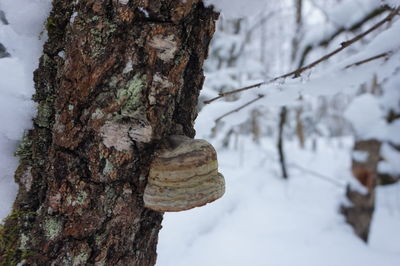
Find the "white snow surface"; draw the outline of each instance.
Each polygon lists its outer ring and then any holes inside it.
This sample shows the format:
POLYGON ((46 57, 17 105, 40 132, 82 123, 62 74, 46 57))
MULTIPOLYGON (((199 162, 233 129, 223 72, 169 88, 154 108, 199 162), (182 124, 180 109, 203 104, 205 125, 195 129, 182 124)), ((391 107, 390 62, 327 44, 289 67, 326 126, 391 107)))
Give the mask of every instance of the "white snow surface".
POLYGON ((371 139, 376 138, 381 139, 382 129, 385 127, 384 114, 380 108, 377 98, 370 94, 364 94, 354 99, 345 113, 345 116, 352 124, 358 137, 361 139, 371 139))
POLYGON ((9 212, 16 193, 17 187, 13 180, 13 175, 18 162, 17 158, 13 157, 16 147, 22 136, 25 130, 31 127, 31 120, 35 113, 35 105, 30 99, 34 91, 33 78, 33 72, 37 67, 38 63, 38 59, 42 52, 42 46, 45 38, 44 27, 44 22, 50 10, 50 0, 0 0, 0 9, 5 12, 9 25, 4 25, 0 23, 0 40, 12 57, 0 59, 0 163, 0 219, 4 218, 9 212))
MULTIPOLYGON (((217 148, 220 171, 226 178, 226 194, 220 199, 203 207, 183 212, 165 214, 158 247, 158 266, 219 266, 223 265, 236 266, 250 265, 255 266, 295 265, 300 266, 352 266, 356 265, 371 266, 400 266, 400 184, 377 189, 377 208, 373 221, 369 245, 365 244, 355 236, 338 211, 339 204, 344 194, 345 186, 337 186, 306 172, 290 167, 289 171, 290 177, 288 181, 282 180, 276 158, 275 145, 273 141, 264 139, 260 144, 255 144, 248 138, 239 138, 235 153, 233 147, 227 150, 217 148)), ((295 143, 287 143, 286 147, 289 164, 293 163, 343 182, 352 179, 349 172, 352 143, 349 139, 321 140, 315 153, 310 150, 310 145, 304 150, 300 150, 295 143)))
POLYGON ((399 160, 400 156, 400 152, 393 148, 390 144, 386 143, 385 143, 381 145, 380 155, 382 156, 383 160, 379 162, 378 169, 379 173, 385 173, 394 176, 400 176, 400 165, 399 160))
POLYGON ((244 17, 248 16, 255 15, 260 12, 263 7, 267 4, 265 0, 252 0, 248 1, 238 0, 204 0, 205 4, 214 6, 215 10, 221 12, 225 18, 233 18, 244 17))
POLYGON ((355 150, 354 150, 352 154, 353 161, 354 160, 358 162, 366 162, 368 158, 369 154, 369 153, 365 151, 355 150))

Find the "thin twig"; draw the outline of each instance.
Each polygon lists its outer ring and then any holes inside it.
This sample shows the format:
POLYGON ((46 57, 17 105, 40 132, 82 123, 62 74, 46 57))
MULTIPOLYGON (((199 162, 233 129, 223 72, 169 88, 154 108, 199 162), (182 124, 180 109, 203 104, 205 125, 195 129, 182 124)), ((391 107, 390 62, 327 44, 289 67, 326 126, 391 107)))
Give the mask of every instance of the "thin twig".
POLYGON ((218 97, 213 98, 209 100, 204 101, 204 104, 208 104, 222 97, 228 96, 228 95, 236 93, 250 89, 258 87, 264 84, 265 84, 265 82, 261 82, 261 83, 254 84, 249 86, 238 89, 231 91, 226 92, 224 93, 220 93, 218 97))
POLYGON ((389 52, 385 52, 387 53, 382 53, 378 55, 373 56, 366 59, 361 60, 354 63, 350 64, 345 67, 345 69, 349 68, 353 66, 358 66, 369 62, 380 58, 388 56, 391 53, 389 52))
MULTIPOLYGON (((287 165, 290 167, 296 168, 301 171, 305 173, 307 173, 315 177, 319 178, 324 181, 328 182, 338 187, 345 188, 347 187, 346 183, 341 182, 338 180, 332 177, 324 175, 315 171, 308 169, 295 163, 292 162, 287 165)), ((270 159, 276 162, 280 161, 273 155, 272 155, 270 151, 265 151, 267 150, 263 149, 270 159)), ((265 163, 265 158, 264 161, 265 163)))
POLYGON ((264 95, 263 94, 259 94, 256 98, 248 102, 233 110, 226 113, 219 117, 215 120, 215 123, 219 122, 220 120, 229 115, 239 111, 244 108, 250 105, 264 97, 264 95))
POLYGON ((391 12, 388 16, 376 24, 366 31, 345 42, 342 42, 340 47, 305 66, 297 69, 293 71, 271 79, 267 81, 259 83, 242 88, 229 91, 222 93, 218 96, 208 100, 204 101, 205 104, 209 104, 214 101, 226 96, 240 92, 258 87, 264 85, 269 84, 278 80, 293 76, 293 78, 298 78, 305 71, 309 69, 313 68, 322 62, 325 61, 363 38, 383 25, 387 22, 389 22, 397 15, 400 10, 400 7, 391 12))
POLYGON ((312 175, 330 183, 342 188, 345 188, 346 186, 346 185, 339 181, 333 178, 319 173, 309 169, 307 169, 299 165, 294 163, 290 163, 289 166, 296 168, 304 172, 312 175))

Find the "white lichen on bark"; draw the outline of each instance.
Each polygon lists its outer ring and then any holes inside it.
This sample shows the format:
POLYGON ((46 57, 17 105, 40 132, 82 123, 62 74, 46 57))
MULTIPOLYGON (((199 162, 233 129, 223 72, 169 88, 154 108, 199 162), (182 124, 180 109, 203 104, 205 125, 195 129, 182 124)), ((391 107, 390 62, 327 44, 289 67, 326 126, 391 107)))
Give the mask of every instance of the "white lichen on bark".
POLYGON ((177 50, 177 43, 174 39, 174 36, 172 35, 165 36, 161 35, 157 35, 153 37, 153 38, 149 43, 149 45, 153 48, 157 50, 157 57, 161 59, 163 61, 167 62, 171 61, 174 57, 177 50))
POLYGON ((102 138, 103 138, 103 144, 108 148, 114 147, 117 150, 122 152, 126 151, 130 151, 131 149, 132 142, 128 135, 129 129, 130 129, 129 125, 121 124, 111 121, 107 121, 102 127, 100 130, 102 138))

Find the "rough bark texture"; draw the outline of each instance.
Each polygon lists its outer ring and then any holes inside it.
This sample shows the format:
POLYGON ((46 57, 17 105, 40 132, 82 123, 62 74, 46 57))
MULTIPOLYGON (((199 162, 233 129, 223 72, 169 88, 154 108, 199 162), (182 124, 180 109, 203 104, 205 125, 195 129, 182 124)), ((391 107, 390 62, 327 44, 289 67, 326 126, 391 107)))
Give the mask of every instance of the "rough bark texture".
POLYGON ((375 202, 375 188, 377 184, 377 167, 380 160, 379 154, 381 143, 376 140, 368 140, 364 141, 357 141, 353 149, 354 151, 365 152, 369 155, 366 160, 362 162, 357 161, 353 159, 352 164, 352 172, 354 177, 358 180, 360 184, 366 188, 367 192, 363 193, 350 187, 347 188, 346 195, 351 204, 350 206, 342 206, 341 211, 345 216, 348 223, 353 227, 355 232, 360 238, 366 242, 368 241, 369 230, 374 210, 375 202))
POLYGON ((29 131, 16 152, 21 161, 15 176, 20 188, 12 212, 0 232, 0 265, 14 265, 22 260, 29 265, 154 265, 156 258, 156 244, 163 214, 144 208, 142 198, 153 153, 163 142, 166 136, 181 134, 194 138, 193 122, 196 116, 197 99, 204 80, 202 67, 213 32, 217 14, 198 0, 179 1, 101 0, 70 1, 53 0, 53 9, 47 22, 49 38, 45 45, 39 68, 35 73, 36 93, 33 98, 38 104, 38 113, 34 121, 34 129, 29 131))

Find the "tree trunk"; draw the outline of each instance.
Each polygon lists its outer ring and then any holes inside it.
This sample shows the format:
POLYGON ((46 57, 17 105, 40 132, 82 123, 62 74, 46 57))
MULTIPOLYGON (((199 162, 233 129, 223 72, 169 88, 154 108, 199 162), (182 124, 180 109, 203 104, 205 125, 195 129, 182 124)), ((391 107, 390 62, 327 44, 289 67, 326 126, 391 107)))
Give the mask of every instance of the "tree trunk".
MULTIPOLYGON (((10 55, 7 51, 3 44, 0 41, 0 59, 2 58, 9 57, 10 55)), ((8 22, 5 16, 5 15, 4 11, 0 10, 0 26, 1 24, 8 25, 8 22)))
POLYGON ((294 36, 292 40, 292 44, 291 61, 294 63, 298 52, 299 46, 300 41, 302 33, 303 17, 302 12, 303 14, 303 0, 294 0, 295 4, 295 24, 296 22, 294 36))
POLYGON ((283 178, 286 179, 288 178, 286 163, 284 151, 283 146, 283 133, 284 127, 286 123, 287 117, 287 108, 284 106, 282 106, 280 112, 279 129, 277 147, 279 155, 279 159, 283 178))
POLYGON ((363 141, 356 141, 353 151, 366 155, 364 160, 355 157, 352 162, 352 171, 353 175, 366 190, 365 193, 357 189, 350 187, 347 188, 346 195, 351 204, 350 206, 342 206, 341 211, 345 216, 347 221, 353 228, 355 232, 360 238, 366 242, 368 241, 369 231, 375 204, 375 188, 377 184, 377 169, 380 158, 379 152, 381 144, 380 141, 374 140, 367 140, 363 141))
POLYGON ((191 137, 195 135, 193 127, 196 111, 197 98, 204 79, 202 68, 217 17, 211 8, 206 8, 200 0, 141 1, 137 0, 96 0, 74 1, 54 0, 52 11, 46 25, 49 35, 39 67, 34 76, 36 91, 34 99, 38 104, 38 112, 34 122, 34 128, 26 134, 16 153, 21 159, 15 178, 20 187, 12 212, 0 230, 0 265, 14 265, 22 261, 29 265, 152 265, 156 262, 156 245, 163 214, 144 208, 142 197, 147 180, 148 168, 154 152, 168 135, 182 134, 191 137))
POLYGON ((303 110, 302 106, 295 109, 296 113, 296 135, 299 141, 300 148, 303 149, 304 149, 305 145, 305 141, 304 128, 302 116, 303 110))

